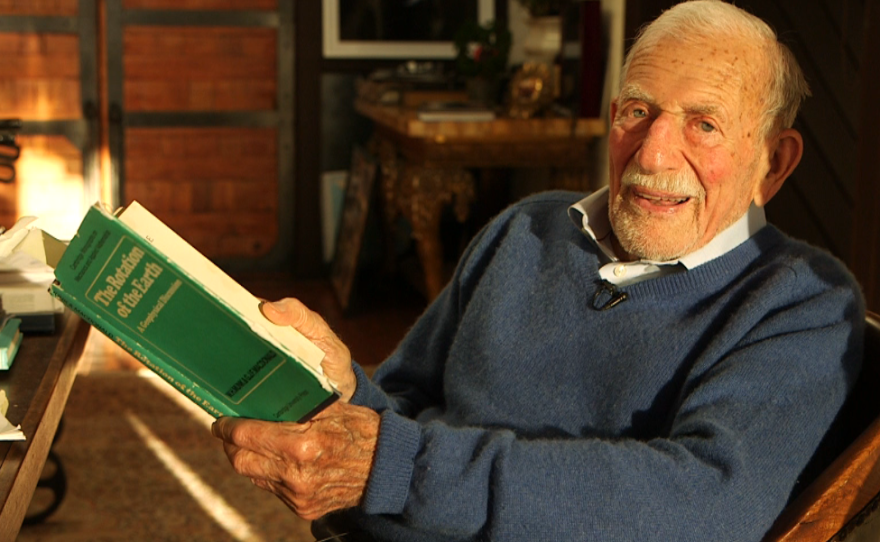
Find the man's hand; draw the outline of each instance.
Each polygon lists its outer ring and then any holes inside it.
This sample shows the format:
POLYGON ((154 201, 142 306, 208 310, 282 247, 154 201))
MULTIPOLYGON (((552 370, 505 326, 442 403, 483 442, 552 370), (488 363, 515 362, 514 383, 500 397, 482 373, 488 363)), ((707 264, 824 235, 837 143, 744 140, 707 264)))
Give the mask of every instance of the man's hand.
POLYGON ((356 378, 352 368, 352 361, 349 349, 332 330, 323 318, 317 313, 309 309, 299 300, 292 298, 287 298, 279 301, 263 303, 261 309, 264 315, 272 322, 281 325, 291 325, 326 353, 322 365, 325 375, 335 384, 342 395, 342 401, 348 402, 354 393, 356 386, 356 378))
POLYGON ((299 516, 308 520, 316 519, 332 511, 355 506, 361 502, 372 464, 380 422, 379 414, 369 409, 344 403, 335 403, 304 424, 284 423, 225 417, 218 419, 212 427, 212 434, 224 441, 224 449, 233 467, 238 473, 251 479, 255 485, 276 495, 299 516))

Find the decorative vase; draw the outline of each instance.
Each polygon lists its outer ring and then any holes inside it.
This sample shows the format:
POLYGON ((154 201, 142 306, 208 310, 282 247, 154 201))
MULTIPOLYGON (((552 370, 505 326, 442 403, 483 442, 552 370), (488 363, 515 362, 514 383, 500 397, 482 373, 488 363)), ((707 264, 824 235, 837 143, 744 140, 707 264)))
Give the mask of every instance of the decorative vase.
POLYGON ((562 21, 560 16, 546 16, 542 17, 531 17, 527 22, 528 29, 524 44, 524 50, 529 61, 552 64, 561 50, 562 44, 562 21))

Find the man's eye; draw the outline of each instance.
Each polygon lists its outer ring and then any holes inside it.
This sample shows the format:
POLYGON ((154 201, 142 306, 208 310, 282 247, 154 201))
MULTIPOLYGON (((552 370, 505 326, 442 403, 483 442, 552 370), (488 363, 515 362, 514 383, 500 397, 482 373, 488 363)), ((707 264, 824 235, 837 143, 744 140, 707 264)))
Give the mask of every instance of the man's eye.
POLYGON ((647 113, 648 112, 643 109, 634 109, 632 112, 633 117, 638 118, 645 118, 647 117, 647 113))
POLYGON ((702 121, 700 124, 700 128, 703 132, 708 133, 715 132, 715 126, 708 122, 702 121))

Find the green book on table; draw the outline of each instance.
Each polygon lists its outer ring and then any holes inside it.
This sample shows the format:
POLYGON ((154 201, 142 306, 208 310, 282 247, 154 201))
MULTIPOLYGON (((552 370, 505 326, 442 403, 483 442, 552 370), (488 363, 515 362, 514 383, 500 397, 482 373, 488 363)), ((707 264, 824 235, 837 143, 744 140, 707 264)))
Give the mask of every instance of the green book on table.
POLYGON ((97 205, 90 208, 56 267, 51 293, 86 321, 129 351, 132 355, 213 416, 245 417, 276 421, 305 421, 334 401, 339 395, 320 369, 324 352, 291 327, 270 323, 259 310, 259 300, 135 201, 114 215, 97 205))
POLYGON ((20 329, 21 319, 17 318, 7 317, 2 322, 2 327, 0 327, 0 370, 7 370, 10 368, 21 343, 23 335, 20 329))

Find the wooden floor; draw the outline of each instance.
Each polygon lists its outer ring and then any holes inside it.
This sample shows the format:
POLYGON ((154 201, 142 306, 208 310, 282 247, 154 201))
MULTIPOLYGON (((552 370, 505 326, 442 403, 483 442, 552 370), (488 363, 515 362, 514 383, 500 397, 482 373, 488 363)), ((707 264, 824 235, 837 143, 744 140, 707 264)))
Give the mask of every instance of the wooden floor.
MULTIPOLYGON (((23 526, 18 542, 188 541, 233 542, 312 542, 307 523, 293 515, 276 497, 258 489, 231 469, 218 441, 209 434, 212 419, 110 341, 92 329, 53 449, 63 466, 69 486, 59 508, 42 523, 23 526)), ((290 296, 297 297, 322 315, 350 347, 354 358, 369 371, 390 353, 426 305, 423 298, 399 284, 377 282, 360 287, 357 312, 343 316, 327 280, 296 281, 284 275, 235 277, 257 296, 272 300, 290 296)), ((38 489, 31 512, 52 503, 51 492, 38 489)))

